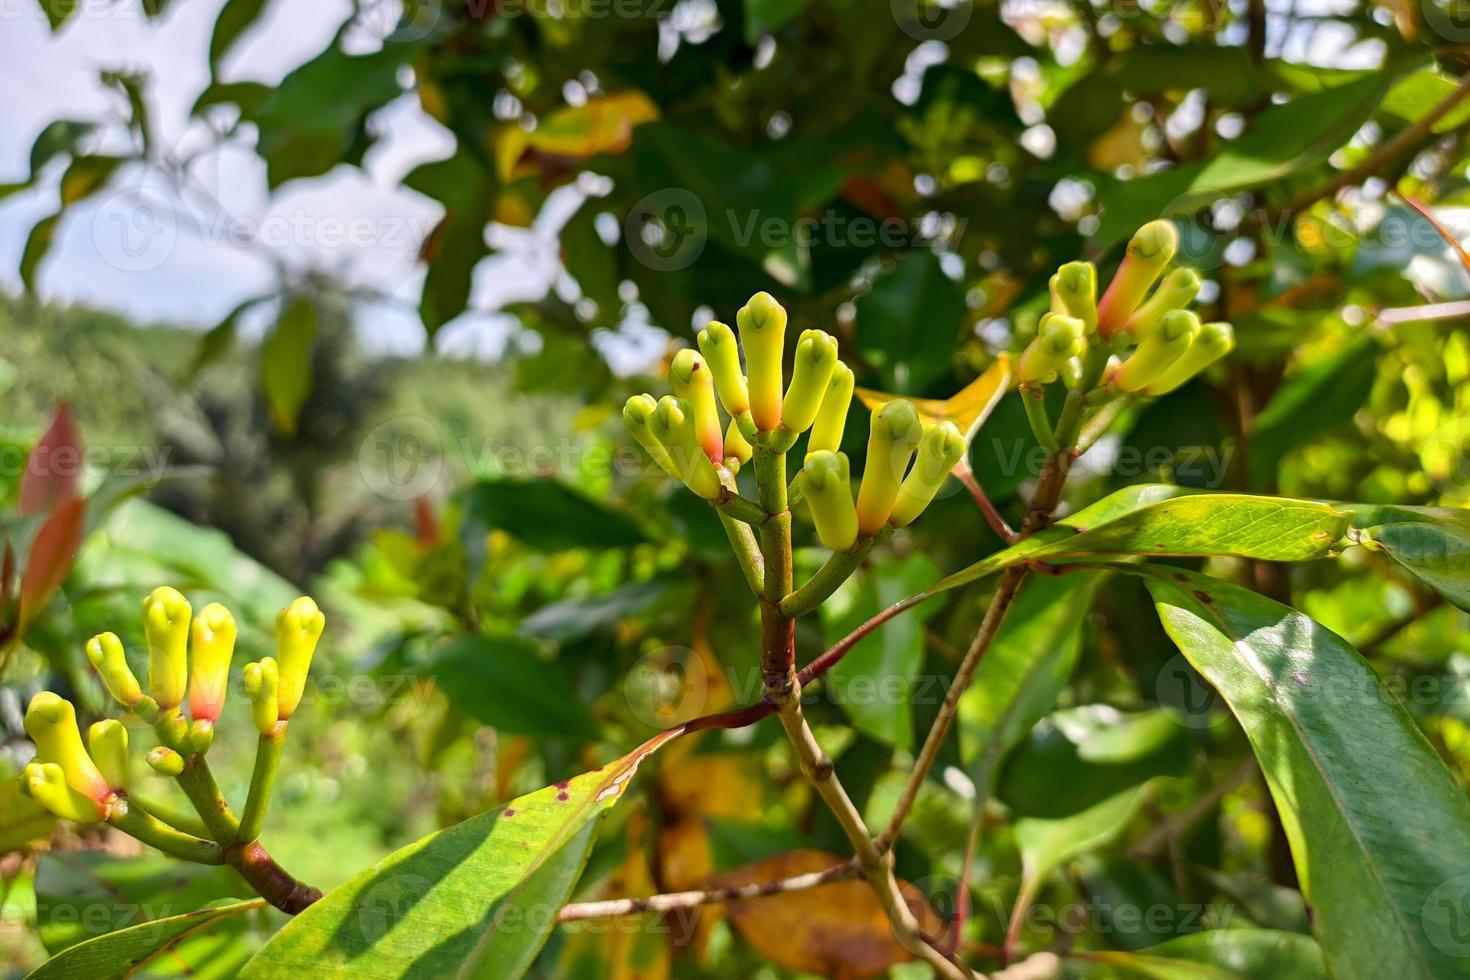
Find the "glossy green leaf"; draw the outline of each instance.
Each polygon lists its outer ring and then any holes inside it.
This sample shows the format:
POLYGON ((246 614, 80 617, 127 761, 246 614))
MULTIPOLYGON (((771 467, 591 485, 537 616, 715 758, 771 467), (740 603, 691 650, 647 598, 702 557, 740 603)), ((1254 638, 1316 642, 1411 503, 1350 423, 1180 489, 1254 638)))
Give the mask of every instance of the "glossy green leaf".
MULTIPOLYGON (((247 914, 268 907, 263 898, 213 907, 147 922, 94 938, 70 947, 52 958, 28 975, 28 980, 70 980, 84 977, 88 980, 124 980, 145 971, 152 976, 151 965, 169 966, 166 957, 177 952, 180 944, 212 929, 238 921, 247 914)), ((201 970, 187 970, 186 975, 214 975, 221 963, 222 950, 215 948, 201 970)))
POLYGON ((578 548, 605 548, 630 547, 646 540, 637 525, 626 515, 610 508, 553 479, 504 477, 482 479, 465 492, 465 509, 470 518, 486 527, 504 530, 533 548, 544 551, 557 551, 578 548))
POLYGON ((1285 827, 1316 933, 1333 976, 1352 978, 1449 976, 1470 970, 1466 897, 1470 895, 1470 808, 1464 792, 1401 704, 1384 689, 1375 673, 1345 641, 1302 614, 1256 594, 1218 580, 1172 568, 1148 567, 1141 569, 1165 627, 1190 662, 1224 697, 1249 737, 1285 827))
POLYGON ((1121 490, 1039 532, 944 579, 929 589, 931 593, 960 586, 1013 565, 1036 560, 1058 563, 1114 559, 1130 555, 1177 556, 1234 555, 1265 560, 1296 561, 1325 557, 1346 532, 1351 514, 1324 503, 1276 497, 1195 492, 1169 485, 1141 485, 1121 490))
POLYGON ((1367 547, 1384 552, 1397 563, 1429 585, 1460 609, 1470 611, 1470 511, 1449 508, 1409 507, 1354 507, 1357 540, 1367 547))
POLYGON ((665 732, 612 764, 525 796, 399 850, 337 888, 290 922, 247 964, 241 980, 283 977, 479 977, 506 980, 524 975, 549 936, 584 867, 601 820, 626 789, 642 760, 674 736, 665 732))
POLYGON ((560 669, 553 662, 541 657, 529 642, 515 637, 467 636, 449 643, 426 670, 444 692, 462 711, 484 724, 508 733, 554 736, 590 737, 596 730, 590 725, 586 708, 560 669))
POLYGON ((261 379, 267 403, 277 430, 287 434, 295 433, 298 416, 311 392, 312 380, 312 350, 318 327, 318 309, 309 297, 298 296, 283 309, 279 319, 261 347, 261 379))
POLYGON ((1058 576, 1029 576, 959 703, 957 721, 962 755, 968 762, 979 796, 989 796, 1004 756, 1053 705, 1075 666, 1080 649, 1081 631, 1098 577, 1088 572, 1058 576))
POLYGON ((1242 928, 1209 930, 1177 938, 1137 953, 1101 952, 1087 954, 1087 960, 1113 966, 1126 975, 1163 980, 1231 980, 1245 977, 1278 980, 1317 980, 1327 974, 1320 947, 1310 937, 1296 933, 1242 928))
POLYGON ((52 954, 99 936, 192 912, 210 902, 252 894, 248 885, 229 867, 193 865, 158 855, 123 858, 96 851, 53 851, 39 859, 36 879, 37 931, 44 945, 52 954))
POLYGON ((228 0, 217 15, 208 50, 208 61, 212 72, 217 70, 219 63, 227 54, 236 41, 259 19, 269 0, 228 0))
MULTIPOLYGON (((829 673, 828 688, 856 728, 882 743, 905 749, 911 748, 914 740, 911 701, 912 686, 923 664, 925 607, 921 607, 888 622, 858 643, 829 673)), ((845 635, 882 609, 919 590, 938 573, 931 559, 919 552, 901 558, 875 562, 868 573, 849 580, 844 589, 824 606, 822 614, 832 636, 845 635)))

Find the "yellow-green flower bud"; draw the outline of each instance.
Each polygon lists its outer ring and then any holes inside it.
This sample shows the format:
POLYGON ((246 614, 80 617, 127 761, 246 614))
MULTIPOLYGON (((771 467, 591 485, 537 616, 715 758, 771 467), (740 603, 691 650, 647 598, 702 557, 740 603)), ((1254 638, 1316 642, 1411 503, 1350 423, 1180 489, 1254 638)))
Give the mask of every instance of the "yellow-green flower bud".
POLYGON ((53 762, 31 762, 24 768, 21 780, 21 791, 58 817, 80 823, 91 823, 100 821, 105 817, 107 809, 105 805, 78 792, 70 786, 61 767, 53 762))
POLYGON ((1165 220, 1156 220, 1145 225, 1137 231, 1128 245, 1126 254, 1107 290, 1098 304, 1099 329, 1103 337, 1110 338, 1122 329, 1145 295, 1177 252, 1179 235, 1173 223, 1165 220))
POLYGON ((213 722, 219 718, 227 694, 229 669, 237 636, 236 622, 229 610, 220 603, 210 603, 194 617, 191 634, 189 706, 192 719, 213 722))
POLYGON ((1129 358, 1116 369, 1111 380, 1114 387, 1125 392, 1136 392, 1152 382, 1186 352, 1201 329, 1200 321, 1193 312, 1185 310, 1171 310, 1163 316, 1154 332, 1142 340, 1129 358))
POLYGON ((1169 273, 1150 297, 1132 315, 1123 329, 1141 339, 1153 332, 1164 314, 1171 310, 1186 308, 1198 294, 1202 283, 1194 269, 1180 268, 1169 273))
POLYGON ((24 727, 36 745, 38 759, 44 763, 54 763, 59 766, 69 787, 88 798, 100 802, 110 794, 111 788, 83 746, 73 704, 50 691, 41 691, 32 698, 24 719, 24 727))
POLYGON ((737 339, 731 328, 722 322, 714 321, 698 334, 697 343, 710 369, 721 404, 733 419, 743 416, 750 410, 746 379, 741 369, 737 339))
POLYGON ((722 429, 716 405, 714 383, 706 361, 697 351, 686 348, 677 353, 670 368, 670 378, 675 395, 689 404, 699 444, 712 462, 720 465, 725 457, 722 429))
POLYGON ((802 493, 808 504, 819 539, 824 546, 834 551, 846 551, 856 542, 858 531, 857 513, 851 493, 849 461, 844 454, 825 449, 807 454, 801 475, 802 493))
POLYGON ((103 778, 114 791, 125 791, 129 784, 128 735, 125 726, 117 719, 103 719, 91 725, 88 730, 87 741, 90 756, 103 778))
POLYGON ((157 746, 147 754, 146 761, 149 766, 161 775, 168 777, 177 777, 183 770, 186 762, 179 753, 172 749, 165 746, 157 746))
POLYGON ((124 707, 151 721, 156 716, 157 704, 143 693, 140 685, 127 662, 125 652, 120 640, 114 633, 104 632, 91 638, 85 645, 85 653, 109 694, 124 707))
POLYGON ((278 666, 273 658, 267 657, 258 662, 247 664, 243 672, 244 690, 252 706, 252 721, 261 734, 269 734, 274 731, 279 720, 278 688, 279 682, 278 666))
POLYGON ((782 362, 787 313, 767 292, 757 292, 737 314, 737 324, 745 353, 750 407, 758 431, 771 432, 780 424, 783 392, 782 362))
POLYGON ((855 385, 853 370, 839 360, 834 368, 825 390, 808 439, 808 455, 819 450, 837 451, 840 446, 855 385))
POLYGON ((196 719, 189 724, 185 738, 185 744, 191 752, 202 754, 207 752, 211 746, 214 735, 214 721, 206 719, 196 719))
POLYGON ((1074 261, 1063 265, 1054 278, 1056 296, 1062 307, 1062 312, 1081 321, 1087 334, 1095 332, 1098 326, 1098 315, 1096 289, 1096 270, 1091 262, 1074 261))
POLYGON ((1177 388, 1198 374, 1211 364, 1223 357, 1234 347, 1233 329, 1229 323, 1221 322, 1205 323, 1186 351, 1151 381, 1144 389, 1145 394, 1152 396, 1165 394, 1177 388))
POLYGON ((912 469, 902 483, 890 520, 894 527, 903 527, 912 522, 926 509, 953 468, 966 451, 965 439, 953 422, 944 420, 926 430, 920 442, 912 469))
POLYGON ((799 339, 795 354, 792 378, 781 407, 781 426, 793 434, 805 431, 812 425, 817 415, 838 361, 838 345, 836 339, 823 330, 804 330, 799 339))
POLYGON ((671 476, 678 478, 679 472, 666 448, 652 432, 652 419, 658 404, 651 395, 645 393, 630 397, 625 404, 623 414, 625 425, 634 438, 643 447, 658 466, 671 476))
POLYGON ((183 595, 173 588, 165 586, 156 589, 145 598, 142 605, 145 633, 149 650, 149 691, 160 708, 166 710, 179 706, 186 693, 188 668, 187 649, 191 606, 183 595))
POLYGON ((277 660, 279 679, 279 714, 281 719, 289 719, 298 706, 303 695, 309 667, 325 624, 324 617, 313 599, 301 595, 277 615, 277 660))
POLYGON ((650 431, 665 448, 674 468, 675 475, 700 497, 713 500, 719 496, 722 488, 717 471, 699 444, 686 402, 666 395, 659 402, 649 424, 650 431))
POLYGON ((905 399, 893 399, 880 407, 872 417, 864 469, 857 500, 857 513, 860 532, 864 537, 873 535, 888 522, 905 472, 922 435, 922 425, 915 407, 905 399))
POLYGON ((1048 314, 1042 318, 1037 335, 1021 354, 1018 369, 1018 378, 1022 384, 1048 383, 1055 380, 1062 367, 1071 359, 1085 351, 1085 326, 1082 320, 1074 317, 1048 314))
POLYGON ((725 451, 727 460, 732 458, 743 464, 749 462, 753 454, 753 448, 741 430, 736 420, 731 420, 725 435, 725 451))

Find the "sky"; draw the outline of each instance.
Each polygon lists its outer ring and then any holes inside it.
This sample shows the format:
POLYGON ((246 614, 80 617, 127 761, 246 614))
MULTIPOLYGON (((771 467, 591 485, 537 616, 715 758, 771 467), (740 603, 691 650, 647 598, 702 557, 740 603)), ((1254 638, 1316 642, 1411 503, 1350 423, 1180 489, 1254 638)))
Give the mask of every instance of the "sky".
MULTIPOLYGON (((206 329, 246 299, 271 289, 273 261, 328 270, 347 283, 391 294, 394 300, 362 308, 359 321, 363 338, 372 349, 409 355, 423 349, 424 333, 415 311, 424 272, 415 259, 419 243, 442 214, 437 204, 397 185, 404 174, 421 162, 450 155, 453 139, 407 94, 374 117, 382 135, 359 169, 343 166, 322 177, 291 182, 273 197, 267 194, 264 163, 246 149, 207 149, 192 169, 196 181, 182 201, 163 181, 140 167, 120 173, 111 189, 68 211, 37 281, 43 298, 115 309, 142 321, 168 321, 206 329), (232 221, 265 244, 243 248, 232 221)), ((175 2, 161 23, 145 19, 138 0, 78 0, 78 10, 60 33, 54 36, 34 0, 0 0, 0 183, 25 179, 32 140, 51 119, 123 119, 122 99, 98 83, 102 69, 144 70, 151 78, 147 98, 160 145, 176 156, 198 152, 212 142, 187 110, 208 82, 207 44, 223 0, 175 2)), ((348 0, 268 4, 267 14, 240 40, 220 68, 222 79, 274 82, 324 48, 352 9, 348 0)), ((502 251, 478 266, 470 307, 492 311, 506 301, 540 298, 561 273, 554 233, 576 204, 564 197, 528 230, 492 228, 490 241, 502 251)), ((61 161, 54 161, 39 189, 0 200, 0 287, 19 292, 18 262, 30 227, 57 207, 61 161)), ((471 313, 444 330, 437 347, 449 353, 497 356, 512 331, 506 317, 471 313)), ((352 50, 371 50, 381 44, 380 10, 348 34, 352 50)), ((246 332, 264 330, 271 311, 261 308, 246 332)))

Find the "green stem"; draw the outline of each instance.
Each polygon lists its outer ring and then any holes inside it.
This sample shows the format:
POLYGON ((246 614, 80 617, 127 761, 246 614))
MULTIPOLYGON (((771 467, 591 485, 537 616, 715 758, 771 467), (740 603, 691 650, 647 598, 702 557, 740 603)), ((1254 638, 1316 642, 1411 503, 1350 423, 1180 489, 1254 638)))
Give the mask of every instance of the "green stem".
POLYGON ((792 591, 791 516, 787 506, 786 456, 762 445, 756 447, 754 458, 759 499, 770 518, 759 527, 759 534, 764 572, 761 600, 761 648, 763 681, 768 695, 786 697, 794 684, 794 622, 780 611, 781 600, 792 591))
POLYGON ((243 843, 253 842, 259 837, 269 805, 277 770, 284 748, 287 722, 281 720, 271 732, 260 734, 251 781, 245 806, 240 819, 238 840, 243 843))
POLYGON ((212 836, 208 829, 196 814, 172 806, 156 799, 146 798, 134 794, 129 797, 135 805, 140 807, 167 824, 195 836, 206 838, 212 836))
POLYGON ((764 577, 763 562, 759 546, 754 533, 748 525, 720 513, 719 517, 729 539, 737 562, 751 590, 758 595, 762 594, 764 577))
POLYGON ((1039 445, 1051 453, 1055 453, 1059 447, 1045 403, 1045 393, 1042 387, 1022 387, 1021 396, 1028 422, 1039 445))
POLYGON ((891 529, 885 528, 872 537, 861 538, 847 551, 833 553, 817 572, 800 588, 784 597, 779 604, 780 612, 788 618, 795 619, 814 611, 854 573, 879 541, 884 540, 892 534, 891 529))
POLYGON ((712 504, 722 516, 751 525, 758 526, 767 521, 768 515, 759 504, 742 496, 729 484, 725 484, 721 496, 711 501, 712 504))
POLYGON ((158 820, 135 802, 120 797, 112 805, 106 822, 140 841, 168 854, 190 862, 209 865, 218 865, 224 863, 223 850, 219 844, 186 834, 158 820))
POLYGON ((218 786, 204 757, 198 753, 186 756, 184 769, 176 778, 177 783, 190 800, 212 836, 223 845, 228 845, 237 839, 239 824, 218 786))

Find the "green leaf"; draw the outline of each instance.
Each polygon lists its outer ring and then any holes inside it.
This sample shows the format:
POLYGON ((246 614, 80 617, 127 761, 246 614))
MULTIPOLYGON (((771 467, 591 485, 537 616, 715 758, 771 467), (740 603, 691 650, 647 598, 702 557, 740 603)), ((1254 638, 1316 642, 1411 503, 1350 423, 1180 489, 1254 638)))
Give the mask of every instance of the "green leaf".
POLYGON ((1045 713, 1051 709, 1076 664, 1080 648, 1081 628, 1099 577, 1089 572, 1060 576, 1030 576, 1023 585, 988 652, 983 657, 958 706, 958 729, 962 755, 968 762, 978 796, 989 797, 1002 759, 1045 713))
MULTIPOLYGON (((1434 67, 1427 67, 1401 79, 1387 93, 1380 108, 1382 112, 1395 116, 1407 124, 1416 122, 1454 93, 1459 84, 1457 79, 1440 73, 1434 67)), ((1435 133, 1446 133, 1456 130, 1470 121, 1470 104, 1462 103, 1432 126, 1431 131, 1435 133)))
POLYGON ((217 70, 219 63, 228 53, 233 44, 259 19, 269 0, 227 0, 216 19, 208 50, 208 61, 212 74, 217 70))
POLYGON ((806 0, 744 0, 744 38, 749 45, 755 45, 763 35, 775 32, 802 12, 806 5, 806 0))
POLYGON ((1294 447, 1312 442, 1348 423, 1368 398, 1376 371, 1379 345, 1371 336, 1364 336, 1334 356, 1292 375, 1257 417, 1249 435, 1248 481, 1252 488, 1261 489, 1267 486, 1275 475, 1280 460, 1294 447))
MULTIPOLYGON (((28 980, 70 980, 81 977, 91 980, 122 980, 133 977, 159 957, 177 952, 180 944, 225 924, 240 922, 245 914, 268 907, 263 898, 213 907, 147 922, 94 938, 70 947, 52 958, 28 975, 28 980)), ((216 969, 221 951, 213 947, 207 967, 216 969)), ((196 976, 198 972, 190 969, 185 975, 196 976)))
POLYGON ((1198 493, 1170 485, 1139 485, 1118 491, 1046 529, 945 578, 928 590, 932 593, 954 588, 1013 565, 1036 560, 1063 563, 1092 559, 1105 560, 1132 555, 1175 556, 1233 555, 1264 560, 1295 561, 1324 557, 1346 532, 1351 514, 1324 503, 1287 498, 1233 494, 1198 493))
POLYGON ((312 380, 312 348, 318 328, 318 311, 310 297, 298 296, 287 305, 261 347, 261 376, 265 396, 274 424, 279 431, 288 435, 295 433, 299 414, 311 392, 312 380))
POLYGON ((1180 569, 1146 566, 1141 570, 1167 632, 1198 671, 1218 690, 1242 724, 1254 750, 1287 833, 1302 888, 1332 975, 1343 978, 1430 977, 1463 974, 1470 966, 1466 896, 1470 894, 1470 808, 1464 792, 1401 704, 1382 687, 1376 674, 1349 644, 1306 616, 1245 589, 1180 569))
POLYGON ((1105 211, 1094 240, 1094 246, 1105 247, 1125 238, 1146 221, 1161 215, 1184 215, 1228 193, 1276 182, 1319 164, 1349 140, 1378 105, 1392 77, 1391 73, 1374 73, 1360 79, 1297 98, 1256 115, 1251 132, 1227 143, 1206 162, 1181 167, 1123 182, 1104 194, 1105 211))
POLYGON ((658 605, 678 584, 678 580, 670 576, 661 576, 645 581, 628 583, 602 595, 569 599, 547 605, 521 621, 520 628, 524 635, 556 643, 566 643, 598 631, 611 629, 626 620, 644 613, 658 605))
POLYGON ((1355 509, 1358 522, 1392 517, 1391 521, 1360 528, 1355 535, 1359 542, 1372 549, 1381 551, 1437 591, 1458 608, 1470 612, 1470 511, 1442 508, 1396 506, 1355 509))
POLYGON ((122 859, 97 851, 53 851, 39 859, 36 882, 36 929, 43 944, 53 954, 96 937, 198 909, 210 902, 252 893, 242 879, 229 867, 195 865, 156 855, 122 859))
POLYGON ((1188 759, 1182 728, 1161 708, 1126 713, 1109 705, 1097 704, 1059 710, 1035 726, 1009 759, 996 793, 1015 812, 1029 816, 1056 818, 1074 814, 1156 776, 1184 774, 1188 759))
MULTIPOLYGON (((926 613, 923 607, 891 620, 858 643, 830 672, 829 690, 857 729, 886 744, 909 750, 913 743, 913 726, 910 700, 915 680, 922 666, 925 647, 923 628, 926 613)), ((823 616, 833 635, 845 635, 882 609, 918 591, 938 573, 931 559, 916 551, 902 558, 875 563, 868 573, 850 580, 845 589, 823 607, 823 616)))
POLYGON ((183 590, 206 588, 225 598, 241 620, 272 623, 276 613, 298 594, 298 590, 289 582, 237 549, 225 532, 201 527, 145 500, 131 499, 118 506, 103 527, 108 547, 97 551, 87 569, 87 579, 94 587, 107 585, 134 588, 139 581, 166 581, 183 590))
POLYGON ((1125 790, 1084 810, 1059 819, 1023 818, 1015 821, 1014 830, 1017 844, 1021 852, 1023 873, 1022 884, 1023 894, 1033 894, 1043 880, 1061 865, 1074 858, 1107 845, 1121 834, 1132 817, 1142 796, 1144 786, 1138 785, 1125 790))
POLYGON ((587 709, 557 665, 539 656, 531 643, 514 637, 468 636, 449 643, 427 669, 443 691, 462 711, 484 724, 509 733, 549 736, 589 737, 596 732, 588 720, 587 709))
POLYGON ((243 301, 228 312, 222 320, 203 334, 190 367, 190 376, 194 376, 205 367, 223 357, 235 343, 239 318, 252 307, 264 301, 270 297, 253 297, 243 301))
POLYGON ((964 323, 965 303, 963 290, 942 271, 937 257, 930 251, 916 251, 903 255, 894 266, 875 280, 870 291, 856 302, 856 344, 866 360, 879 370, 884 390, 905 393, 921 391, 949 366, 952 353, 964 323))
POLYGON ((39 266, 51 248, 57 226, 61 217, 61 211, 41 219, 33 226, 27 237, 19 264, 19 275, 27 292, 35 293, 35 279, 39 266))
POLYGON ((666 731, 610 765, 513 800, 505 806, 429 836, 398 851, 336 889, 291 921, 247 964, 241 980, 260 980, 291 975, 327 978, 411 976, 513 978, 523 975, 543 946, 586 863, 600 820, 623 794, 642 760, 675 735, 666 731))
POLYGON ((579 548, 611 548, 630 547, 644 542, 645 538, 635 523, 622 512, 611 509, 552 479, 504 477, 482 479, 466 490, 464 504, 468 516, 487 528, 499 528, 517 537, 532 548, 550 552, 579 548))
POLYGON ((1114 966, 1126 974, 1164 980, 1229 980, 1242 977, 1269 977, 1273 980, 1316 980, 1328 974, 1321 950, 1311 938, 1297 933, 1262 929, 1233 928, 1204 931, 1177 938, 1137 953, 1101 952, 1085 954, 1089 960, 1114 966))
POLYGON ((47 18, 49 26, 53 33, 58 32, 79 6, 77 0, 36 0, 47 18))
POLYGON ((405 185, 444 205, 445 214, 423 245, 420 257, 428 266, 420 304, 420 316, 431 337, 439 328, 465 311, 471 292, 474 268, 490 251, 485 238, 485 227, 493 209, 497 183, 486 163, 459 147, 452 157, 420 165, 404 179, 405 185))

